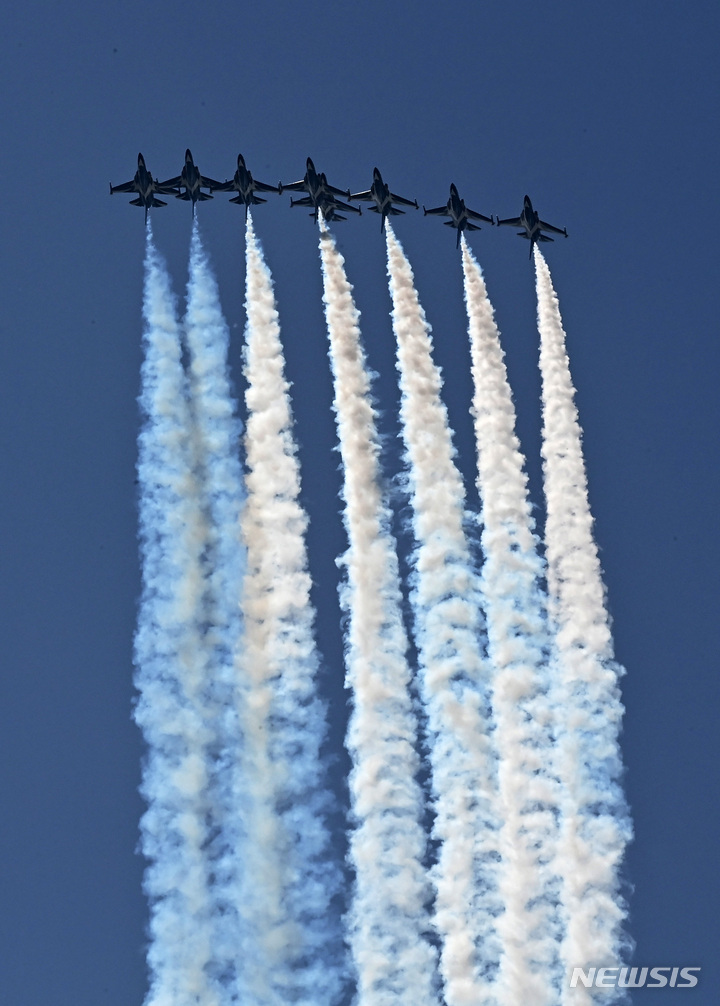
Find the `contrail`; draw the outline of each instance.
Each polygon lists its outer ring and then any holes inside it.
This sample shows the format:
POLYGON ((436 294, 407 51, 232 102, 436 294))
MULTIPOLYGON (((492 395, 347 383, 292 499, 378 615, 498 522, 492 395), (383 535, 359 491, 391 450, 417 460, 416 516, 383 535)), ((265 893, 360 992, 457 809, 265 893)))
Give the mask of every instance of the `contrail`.
POLYGON ((497 832, 493 795, 495 770, 488 719, 488 669, 482 654, 484 638, 477 582, 463 528, 465 496, 461 477, 453 461, 455 454, 445 406, 440 399, 441 377, 431 355, 430 329, 415 291, 412 270, 388 221, 386 228, 389 283, 393 306, 392 320, 397 342, 397 364, 400 375, 402 432, 405 445, 416 548, 414 555, 415 580, 411 596, 414 611, 423 701, 426 705, 436 818, 432 835, 440 843, 438 863, 433 870, 436 892, 435 923, 441 936, 440 963, 447 1006, 480 1006, 489 999, 499 954, 494 917, 499 910, 496 886, 497 832))
POLYGON ((149 990, 145 1006, 216 1006, 221 1002, 219 990, 211 975, 214 947, 213 909, 206 854, 208 803, 208 748, 214 738, 208 720, 202 628, 204 597, 201 554, 206 534, 189 447, 191 424, 175 304, 165 266, 154 246, 148 224, 143 308, 145 353, 140 400, 144 421, 139 443, 140 535, 143 571, 143 589, 135 644, 136 684, 140 694, 134 715, 148 746, 141 790, 149 806, 141 821, 142 851, 149 861, 144 886, 150 902, 149 990))
POLYGON ((493 673, 492 696, 495 750, 498 758, 499 830, 499 889, 504 909, 496 923, 503 950, 497 980, 497 998, 502 1006, 531 1003, 535 1006, 549 1006, 557 1001, 558 968, 557 871, 556 850, 560 792, 552 773, 553 714, 548 673, 549 645, 544 597, 539 584, 544 574, 528 498, 524 461, 515 432, 515 412, 494 316, 480 267, 462 236, 462 256, 474 386, 473 408, 478 459, 478 487, 481 499, 483 566, 481 579, 488 634, 488 654, 493 673))
POLYGON ((349 782, 354 829, 350 837, 350 858, 356 874, 353 905, 348 917, 350 946, 358 976, 358 1006, 429 1006, 437 1003, 435 952, 423 936, 428 929, 428 884, 422 864, 427 846, 420 822, 423 811, 421 792, 415 778, 419 767, 416 753, 417 729, 408 690, 410 674, 406 658, 407 641, 402 622, 397 559, 389 528, 390 516, 380 490, 379 449, 368 374, 360 342, 359 317, 345 273, 343 259, 324 223, 320 221, 320 249, 323 271, 324 299, 335 393, 334 406, 344 472, 344 521, 350 545, 344 559, 347 579, 340 598, 347 613, 346 646, 347 681, 353 692, 354 705, 346 742, 354 763, 349 782))
MULTIPOLYGON (((563 789, 559 858, 564 865, 561 899, 568 923, 560 953, 565 968, 619 963, 623 945, 621 926, 626 911, 619 895, 618 870, 632 830, 621 787, 622 762, 617 740, 622 713, 618 684, 621 668, 613 661, 613 648, 596 545, 593 539, 581 438, 558 303, 545 259, 536 246, 535 251, 543 409, 543 457, 547 515, 545 533, 549 610, 554 631, 560 707, 564 713, 558 728, 556 765, 563 789)), ((604 993, 582 988, 571 989, 565 975, 562 1002, 576 1006, 592 1003, 604 993)))
POLYGON ((214 733, 208 752, 209 762, 206 857, 212 884, 214 933, 212 973, 229 996, 239 966, 237 960, 236 876, 238 849, 246 845, 242 809, 232 783, 241 759, 243 741, 237 714, 244 693, 236 678, 235 661, 241 638, 240 598, 245 562, 239 523, 243 497, 242 473, 239 455, 241 429, 230 385, 228 369, 229 332, 221 309, 217 285, 200 238, 198 223, 194 220, 191 241, 184 334, 188 360, 188 384, 193 435, 191 442, 195 475, 202 490, 200 499, 207 531, 202 545, 204 693, 207 720, 214 733))
POLYGON ((248 416, 246 433, 247 501, 242 517, 242 531, 247 550, 247 570, 243 592, 244 640, 237 662, 245 697, 240 710, 244 743, 236 791, 240 793, 248 839, 240 864, 244 877, 238 902, 245 952, 239 966, 240 1001, 247 1006, 294 1003, 306 1006, 335 1006, 343 1000, 346 972, 338 898, 342 877, 333 853, 327 821, 330 797, 320 750, 326 731, 324 704, 317 699, 316 682, 319 660, 313 636, 314 611, 311 604, 305 537, 307 518, 299 503, 300 476, 279 326, 271 278, 248 213, 246 229, 246 300, 247 322, 244 364, 248 416))

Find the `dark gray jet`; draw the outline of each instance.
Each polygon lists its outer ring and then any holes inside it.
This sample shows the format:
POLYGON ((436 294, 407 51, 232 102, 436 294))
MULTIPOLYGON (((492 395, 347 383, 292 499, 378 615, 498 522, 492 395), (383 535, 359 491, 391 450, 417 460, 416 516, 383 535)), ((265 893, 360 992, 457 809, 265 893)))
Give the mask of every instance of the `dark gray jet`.
POLYGON ((459 247, 461 232, 465 229, 479 231, 480 227, 470 222, 470 220, 480 220, 494 224, 493 218, 485 216, 467 208, 464 201, 460 199, 456 186, 451 183, 450 190, 450 197, 446 205, 428 210, 423 205, 424 215, 439 215, 450 216, 451 220, 445 221, 445 225, 455 228, 458 230, 456 247, 459 247))
POLYGON ((310 206, 314 208, 311 214, 317 222, 320 213, 325 221, 343 221, 347 218, 339 214, 336 210, 350 211, 362 216, 362 210, 358 207, 353 206, 339 200, 330 192, 321 187, 327 183, 325 177, 323 173, 319 177, 321 181, 321 186, 314 196, 307 196, 296 199, 291 199, 291 206, 310 206))
MULTIPOLYGON (((300 200, 291 200, 291 205, 312 205, 316 208, 314 214, 316 221, 320 201, 328 196, 339 196, 350 199, 350 190, 341 190, 330 185, 327 181, 325 174, 316 172, 312 159, 308 157, 306 164, 306 173, 302 180, 292 183, 279 185, 280 192, 287 191, 307 192, 310 203, 300 200)), ((344 209, 356 211, 356 207, 343 206, 344 209)))
POLYGON ((568 237, 567 230, 558 228, 541 221, 533 207, 529 196, 525 195, 523 210, 519 218, 497 219, 497 225, 510 225, 516 227, 524 227, 523 231, 519 231, 517 235, 530 240, 530 257, 531 259, 534 243, 553 241, 554 239, 542 233, 543 229, 568 237))
POLYGON ((156 181, 149 172, 146 167, 143 155, 138 153, 138 168, 133 180, 116 186, 110 185, 110 194, 138 192, 138 197, 130 201, 130 205, 145 206, 145 222, 147 223, 148 208, 168 205, 165 201, 156 198, 156 193, 170 195, 177 195, 177 187, 156 181))
POLYGON ((201 192, 202 187, 211 190, 219 188, 222 183, 201 175, 193 160, 191 152, 188 148, 185 154, 185 162, 180 176, 165 181, 160 185, 175 189, 184 188, 185 192, 176 192, 176 198, 192 202, 193 216, 195 211, 195 204, 198 200, 202 201, 212 198, 212 196, 201 192))
POLYGON ((373 183, 369 190, 351 195, 350 198, 360 200, 371 201, 376 204, 370 207, 371 211, 381 214, 381 232, 384 231, 385 221, 389 215, 405 214, 404 210, 399 209, 391 204, 398 203, 403 205, 412 206, 416 209, 420 208, 416 200, 410 200, 399 196, 391 192, 383 180, 379 169, 375 167, 373 173, 373 183))
POLYGON ((254 179, 251 173, 247 168, 242 154, 238 154, 238 167, 232 181, 227 181, 217 186, 213 186, 213 191, 221 191, 226 192, 237 191, 239 194, 228 201, 245 205, 245 214, 247 219, 248 206, 268 202, 264 198, 254 195, 256 191, 281 193, 280 187, 260 182, 254 179))

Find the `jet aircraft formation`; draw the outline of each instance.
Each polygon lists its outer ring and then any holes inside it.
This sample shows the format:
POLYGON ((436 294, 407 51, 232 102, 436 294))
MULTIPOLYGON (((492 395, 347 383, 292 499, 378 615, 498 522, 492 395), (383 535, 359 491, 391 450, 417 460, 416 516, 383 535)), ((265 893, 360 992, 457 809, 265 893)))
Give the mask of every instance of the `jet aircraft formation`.
MULTIPOLYGON (((320 214, 325 221, 342 221, 348 219, 337 211, 362 214, 361 208, 351 205, 352 200, 371 202, 370 211, 380 214, 382 232, 388 216, 406 213, 400 206, 419 208, 418 202, 393 193, 384 181, 378 167, 374 168, 371 189, 355 193, 329 185, 324 172, 318 173, 311 158, 307 158, 305 176, 296 182, 273 185, 256 180, 247 167, 243 155, 238 153, 237 166, 233 179, 220 182, 201 174, 194 161, 191 151, 187 149, 181 174, 161 182, 154 179, 146 167, 143 155, 138 153, 138 169, 132 180, 116 186, 110 185, 110 193, 138 193, 130 204, 144 207, 146 223, 149 208, 168 205, 157 195, 171 195, 191 203, 194 215, 196 202, 213 198, 213 192, 237 192, 229 201, 244 206, 246 217, 249 206, 267 202, 258 192, 272 192, 280 194, 284 191, 305 193, 298 198, 291 198, 289 205, 311 207, 311 215, 317 223, 320 214)), ((523 228, 517 234, 530 241, 530 257, 535 243, 553 241, 546 231, 568 237, 567 230, 542 221, 526 194, 521 216, 504 219, 484 215, 468 208, 460 197, 455 185, 451 183, 449 199, 446 204, 430 209, 423 208, 424 215, 446 216, 445 225, 457 230, 457 248, 462 232, 481 229, 475 221, 523 228)))

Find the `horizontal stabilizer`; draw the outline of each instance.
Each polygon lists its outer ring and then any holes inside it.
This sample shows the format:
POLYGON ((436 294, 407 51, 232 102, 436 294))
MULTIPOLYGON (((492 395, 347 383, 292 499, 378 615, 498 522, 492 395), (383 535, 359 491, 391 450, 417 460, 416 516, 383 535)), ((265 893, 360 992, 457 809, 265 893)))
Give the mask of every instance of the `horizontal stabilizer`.
POLYGON ((165 206, 168 204, 166 202, 153 197, 151 205, 153 206, 151 207, 160 207, 165 206))
POLYGON ((554 239, 548 236, 543 234, 539 234, 537 238, 537 240, 545 242, 552 242, 555 240, 554 239))
POLYGON ((136 198, 132 200, 131 200, 129 204, 131 205, 140 206, 144 205, 143 200, 139 197, 136 198))
POLYGON ((480 230, 481 228, 480 226, 467 222, 465 226, 467 230, 476 231, 480 230))

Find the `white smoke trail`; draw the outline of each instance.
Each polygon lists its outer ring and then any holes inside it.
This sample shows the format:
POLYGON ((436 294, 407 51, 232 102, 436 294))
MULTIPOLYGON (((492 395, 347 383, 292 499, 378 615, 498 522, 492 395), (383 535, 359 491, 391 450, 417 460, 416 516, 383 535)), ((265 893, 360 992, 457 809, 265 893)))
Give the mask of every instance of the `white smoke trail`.
POLYGON ((498 908, 495 876, 497 855, 496 822, 493 811, 494 766, 490 741, 487 705, 488 669, 482 655, 483 635, 478 586, 463 528, 465 500, 463 483, 456 467, 446 408, 440 399, 441 377, 431 355, 430 329, 415 291, 412 271, 389 222, 386 226, 388 265, 402 397, 400 413, 408 467, 408 481, 413 511, 415 584, 412 593, 421 675, 421 691, 427 710, 435 808, 434 837, 440 842, 438 862, 433 872, 437 890, 435 922, 442 939, 440 962, 447 1006, 480 1006, 489 996, 499 953, 493 927, 498 908))
POLYGON ((488 637, 488 654, 493 674, 492 698, 501 826, 499 834, 499 887, 504 911, 496 921, 503 951, 497 981, 497 997, 502 1006, 533 1002, 533 1006, 549 1006, 557 1001, 557 872, 556 852, 559 793, 552 771, 552 716, 548 672, 549 645, 544 599, 539 583, 544 574, 528 500, 524 462, 515 433, 515 412, 494 316, 480 267, 462 236, 462 255, 474 386, 473 409, 478 457, 478 488, 480 492, 483 554, 482 585, 488 637))
POLYGON ((351 803, 355 826, 350 839, 350 856, 356 875, 353 906, 348 918, 350 947, 358 973, 358 1006, 430 1006, 437 1001, 434 951, 424 938, 429 922, 426 906, 428 886, 422 865, 426 843, 420 824, 423 800, 415 778, 418 769, 416 725, 408 692, 409 671, 406 659, 407 641, 402 623, 397 561, 389 526, 389 514, 380 490, 379 450, 368 374, 360 342, 359 317, 336 244, 321 220, 320 250, 323 269, 324 300, 335 392, 334 405, 344 471, 344 519, 350 545, 345 557, 347 577, 341 600, 347 612, 346 649, 347 682, 352 687, 354 704, 346 742, 354 763, 350 779, 351 803))
POLYGON ((221 310, 218 291, 195 221, 192 232, 184 336, 187 343, 190 408, 193 425, 192 450, 196 476, 201 489, 201 503, 206 520, 206 535, 202 544, 204 689, 207 721, 213 732, 209 758, 206 858, 212 885, 214 924, 212 970, 226 997, 232 994, 233 979, 238 969, 238 918, 234 909, 238 850, 248 843, 242 828, 242 810, 231 784, 240 761, 243 740, 238 729, 237 706, 242 704, 242 688, 238 692, 234 663, 241 636, 240 600, 244 561, 239 522, 243 496, 242 474, 239 456, 240 432, 228 376, 228 330, 221 310))
MULTIPOLYGON (((549 603, 559 679, 559 707, 564 714, 558 728, 556 763, 563 789, 559 860, 564 864, 561 900, 568 924, 560 954, 566 968, 619 963, 622 946, 621 926, 625 910, 619 895, 619 867, 631 829, 620 783, 622 768, 618 737, 622 713, 618 684, 619 666, 613 662, 613 648, 597 551, 593 538, 581 439, 559 308, 546 262, 536 246, 535 250, 543 407, 543 454, 547 516, 545 533, 549 603)), ((564 980, 562 1002, 576 1006, 592 1003, 602 991, 570 987, 564 980)))
POLYGON ((239 609, 240 587, 244 570, 244 557, 239 534, 239 519, 243 498, 242 471, 239 455, 241 424, 236 418, 228 371, 228 353, 229 333, 221 309, 217 284, 201 241, 196 220, 192 231, 186 313, 184 326, 189 355, 189 384, 195 435, 196 461, 210 518, 206 560, 209 603, 212 609, 208 631, 208 646, 215 651, 216 667, 225 668, 231 665, 230 654, 235 653, 241 628, 239 609))
POLYGON ((218 989, 210 976, 214 937, 207 862, 205 857, 208 776, 207 749, 213 735, 208 723, 202 632, 203 588, 200 558, 206 531, 199 504, 189 448, 191 426, 175 304, 165 266, 156 251, 148 225, 143 309, 145 354, 140 401, 144 422, 139 443, 140 533, 143 568, 143 590, 135 646, 136 684, 140 694, 134 716, 149 746, 141 790, 149 806, 141 821, 143 854, 150 860, 143 885, 150 900, 149 991, 145 1006, 216 1006, 220 1001, 218 989))
POLYGON ((272 282, 248 213, 246 229, 246 298, 247 322, 244 371, 248 384, 245 397, 248 411, 246 436, 247 502, 241 519, 248 564, 243 593, 244 641, 237 661, 247 702, 240 712, 244 739, 241 773, 236 785, 245 808, 244 824, 249 838, 241 866, 245 878, 238 907, 245 931, 246 952, 240 970, 241 1001, 248 1006, 295 1003, 305 1006, 336 1006, 342 999, 345 975, 340 914, 333 900, 340 890, 340 871, 334 860, 327 825, 328 801, 320 750, 325 732, 325 708, 315 695, 318 658, 313 636, 313 615, 305 541, 307 518, 299 503, 300 476, 272 282))

